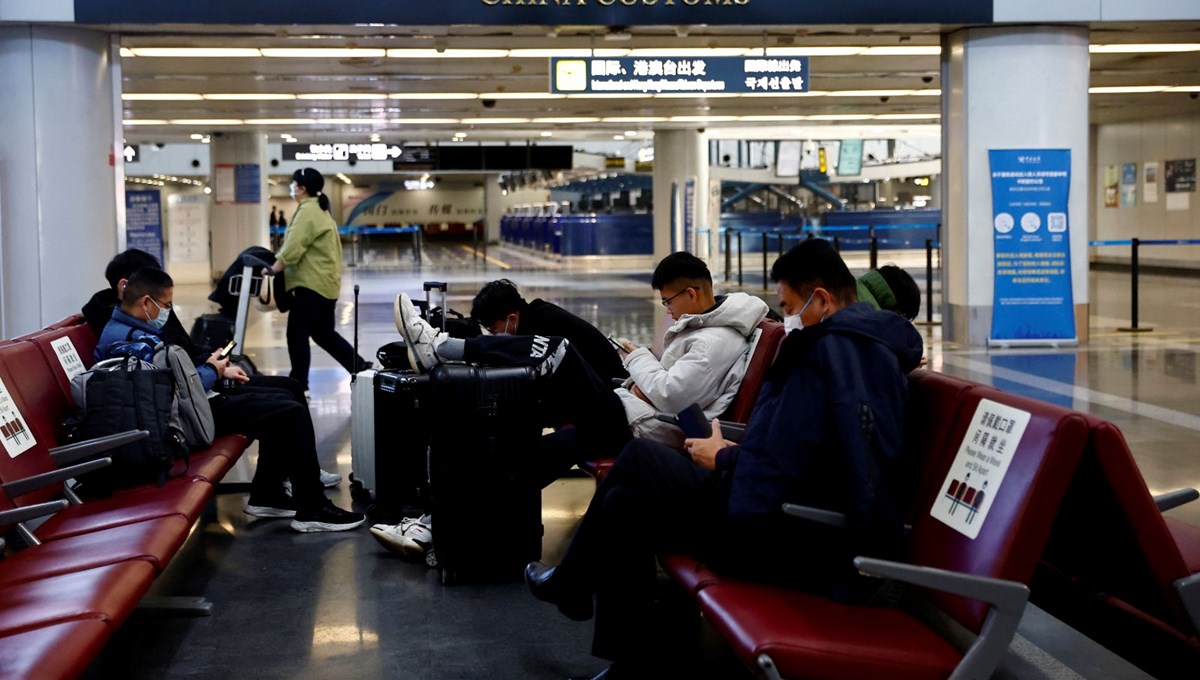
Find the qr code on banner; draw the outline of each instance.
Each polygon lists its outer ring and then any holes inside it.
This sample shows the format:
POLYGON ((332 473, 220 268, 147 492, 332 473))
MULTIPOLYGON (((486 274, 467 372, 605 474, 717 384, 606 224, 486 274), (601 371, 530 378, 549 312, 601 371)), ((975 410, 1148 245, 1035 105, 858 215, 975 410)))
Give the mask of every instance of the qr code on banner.
POLYGON ((1049 232, 1056 233, 1066 232, 1067 226, 1067 217, 1066 213, 1057 212, 1047 214, 1047 227, 1049 232))

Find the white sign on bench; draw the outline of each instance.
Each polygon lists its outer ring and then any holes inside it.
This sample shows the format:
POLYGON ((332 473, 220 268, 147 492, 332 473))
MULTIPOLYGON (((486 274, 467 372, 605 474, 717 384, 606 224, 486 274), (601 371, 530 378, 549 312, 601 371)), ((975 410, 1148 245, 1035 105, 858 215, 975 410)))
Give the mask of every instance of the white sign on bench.
POLYGON ((15 403, 3 382, 0 380, 0 439, 10 458, 14 458, 35 445, 36 441, 27 427, 23 418, 15 403))
POLYGON ((86 370, 84 364, 70 338, 65 336, 51 342, 51 345, 55 351, 55 354, 67 377, 68 381, 72 379, 78 374, 86 370))
POLYGON ((945 480, 931 510, 932 516, 971 539, 976 538, 1001 485, 1031 417, 1031 413, 984 399, 979 404, 945 480))

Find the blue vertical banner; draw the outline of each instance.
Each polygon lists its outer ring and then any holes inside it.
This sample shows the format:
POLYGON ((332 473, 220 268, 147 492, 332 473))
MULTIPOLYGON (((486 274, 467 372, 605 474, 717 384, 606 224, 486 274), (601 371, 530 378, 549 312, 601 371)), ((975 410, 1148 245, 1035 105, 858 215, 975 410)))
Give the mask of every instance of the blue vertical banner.
POLYGON ((684 183, 683 210, 683 250, 695 254, 696 210, 696 180, 690 179, 684 183))
POLYGON ((1070 260, 1068 207, 1071 157, 1069 149, 1035 149, 1031 150, 989 150, 993 211, 994 257, 994 303, 990 344, 1053 345, 1076 341, 1070 260))
POLYGON ((160 191, 155 190, 126 191, 126 247, 140 249, 156 257, 160 263, 164 263, 161 199, 160 191))

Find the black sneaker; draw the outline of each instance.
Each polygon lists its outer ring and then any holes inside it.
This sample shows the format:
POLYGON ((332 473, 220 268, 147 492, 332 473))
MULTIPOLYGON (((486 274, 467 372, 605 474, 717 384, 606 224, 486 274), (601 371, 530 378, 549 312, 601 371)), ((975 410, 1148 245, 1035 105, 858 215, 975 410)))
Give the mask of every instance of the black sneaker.
POLYGON ((297 512, 291 524, 293 530, 304 533, 313 532, 345 531, 357 528, 364 523, 366 517, 362 514, 346 511, 336 507, 329 501, 315 510, 302 510, 297 512))

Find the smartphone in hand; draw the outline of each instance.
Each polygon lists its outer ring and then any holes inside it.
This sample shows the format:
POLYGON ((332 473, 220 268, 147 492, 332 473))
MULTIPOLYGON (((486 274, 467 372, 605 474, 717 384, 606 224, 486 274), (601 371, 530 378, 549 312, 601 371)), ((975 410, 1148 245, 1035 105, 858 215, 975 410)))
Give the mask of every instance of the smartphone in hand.
POLYGON ((222 360, 228 359, 232 351, 237 344, 236 340, 232 340, 222 348, 218 356, 219 359, 222 360))
POLYGON ((712 428, 711 423, 698 404, 693 403, 686 409, 677 414, 678 424, 687 438, 709 438, 712 434, 712 428))
POLYGON ((616 351, 623 352, 625 351, 622 345, 610 335, 606 336, 606 338, 616 351))

